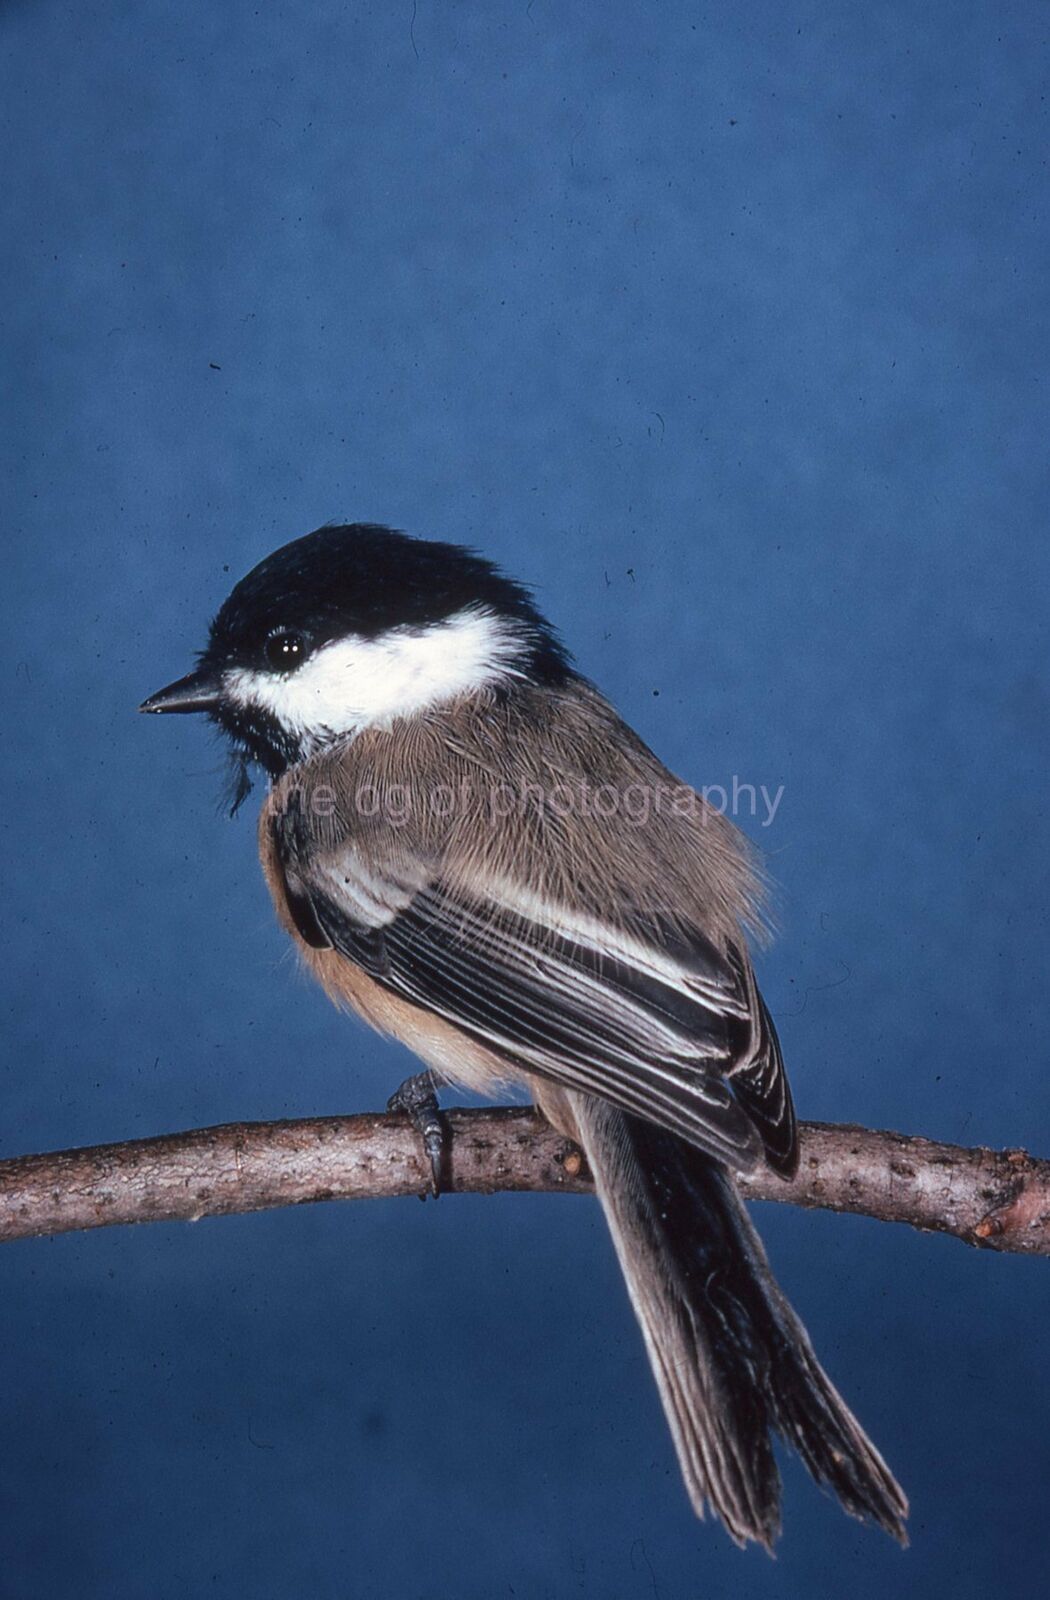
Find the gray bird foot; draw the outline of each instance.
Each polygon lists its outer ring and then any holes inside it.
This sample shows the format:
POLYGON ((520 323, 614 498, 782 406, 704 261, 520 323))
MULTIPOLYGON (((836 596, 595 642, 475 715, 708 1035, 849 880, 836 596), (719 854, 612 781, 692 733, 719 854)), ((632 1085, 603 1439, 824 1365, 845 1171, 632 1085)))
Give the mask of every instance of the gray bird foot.
POLYGON ((445 1129, 441 1119, 433 1074, 429 1070, 408 1077, 388 1100, 387 1109, 389 1113, 406 1115, 419 1137, 430 1165, 431 1175, 430 1189, 435 1199, 440 1195, 447 1142, 445 1129))

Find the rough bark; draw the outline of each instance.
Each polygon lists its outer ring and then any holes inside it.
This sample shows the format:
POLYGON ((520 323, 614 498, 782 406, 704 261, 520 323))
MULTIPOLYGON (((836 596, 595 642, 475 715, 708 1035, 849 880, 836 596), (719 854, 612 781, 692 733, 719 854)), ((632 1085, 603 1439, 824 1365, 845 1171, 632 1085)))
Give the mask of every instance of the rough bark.
MULTIPOLYGON (((417 1137, 402 1116, 368 1115, 267 1123, 236 1123, 155 1138, 23 1157, 0 1162, 0 1241, 122 1224, 164 1220, 187 1220, 326 1200, 389 1197, 424 1193, 428 1179, 417 1137)), ((858 1127, 809 1123, 801 1126, 799 1172, 789 1183, 766 1171, 740 1181, 748 1197, 851 1212, 951 1234, 974 1246, 1034 1254, 1050 1255, 1050 1164, 1016 1150, 995 1153, 858 1127)), ((543 1191, 590 1193, 590 1183, 579 1152, 528 1109, 452 1110, 445 1115, 450 1138, 445 1187, 450 1192, 543 1191)))

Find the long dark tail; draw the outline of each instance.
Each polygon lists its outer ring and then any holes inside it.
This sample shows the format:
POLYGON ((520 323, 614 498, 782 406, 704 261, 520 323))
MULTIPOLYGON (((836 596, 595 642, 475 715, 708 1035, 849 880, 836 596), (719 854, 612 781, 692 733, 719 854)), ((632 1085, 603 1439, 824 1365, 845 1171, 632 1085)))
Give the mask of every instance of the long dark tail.
POLYGON ((820 1366, 803 1327, 774 1280, 764 1250, 728 1173, 680 1139, 591 1098, 571 1095, 572 1110, 645 1339, 692 1503, 701 1517, 709 1503, 738 1544, 753 1540, 770 1549, 780 1529, 780 1479, 771 1444, 771 1429, 780 1433, 798 1452, 816 1480, 829 1486, 849 1513, 875 1522, 904 1544, 907 1501, 896 1480, 820 1366))

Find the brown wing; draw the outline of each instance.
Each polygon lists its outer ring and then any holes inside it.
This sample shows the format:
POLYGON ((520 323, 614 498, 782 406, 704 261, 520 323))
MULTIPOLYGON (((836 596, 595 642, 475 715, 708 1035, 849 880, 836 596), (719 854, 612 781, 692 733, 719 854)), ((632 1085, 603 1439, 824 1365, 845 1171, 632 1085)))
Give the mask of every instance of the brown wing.
POLYGON ((310 944, 329 943, 388 990, 446 1020, 515 1067, 569 1089, 592 1094, 672 1131, 736 1170, 752 1168, 766 1150, 776 1167, 788 1171, 794 1152, 794 1117, 773 1028, 762 1005, 755 1015, 751 970, 736 950, 725 957, 702 935, 656 930, 650 943, 549 906, 538 916, 532 902, 492 896, 470 900, 437 879, 420 887, 394 875, 381 881, 345 847, 337 855, 295 865, 288 896, 300 933, 310 944))

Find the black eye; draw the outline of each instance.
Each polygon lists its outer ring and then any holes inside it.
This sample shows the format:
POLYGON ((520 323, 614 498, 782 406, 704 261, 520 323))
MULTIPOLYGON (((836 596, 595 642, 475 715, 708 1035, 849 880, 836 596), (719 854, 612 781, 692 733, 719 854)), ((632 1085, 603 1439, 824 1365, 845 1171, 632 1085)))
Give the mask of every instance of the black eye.
POLYGON ((264 653, 268 666, 274 671, 287 674, 296 670, 302 663, 307 653, 306 642, 303 636, 296 631, 282 629, 275 632, 268 638, 264 647, 264 653))

